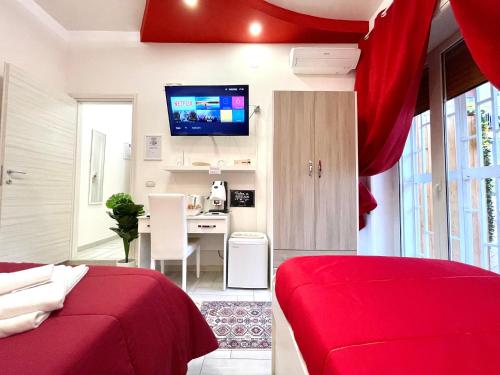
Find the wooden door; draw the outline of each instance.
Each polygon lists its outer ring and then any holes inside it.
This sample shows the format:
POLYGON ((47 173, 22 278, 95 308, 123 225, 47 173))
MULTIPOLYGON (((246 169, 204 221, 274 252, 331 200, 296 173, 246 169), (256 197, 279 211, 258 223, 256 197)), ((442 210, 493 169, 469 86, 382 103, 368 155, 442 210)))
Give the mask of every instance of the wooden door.
POLYGON ((315 99, 315 183, 315 210, 316 214, 315 239, 315 248, 320 251, 331 250, 357 250, 358 221, 357 156, 357 145, 356 98, 354 92, 315 92, 315 99))
POLYGON ((314 174, 310 169, 309 162, 314 163, 314 92, 274 92, 274 163, 273 200, 274 208, 273 223, 274 235, 273 240, 275 249, 290 250, 305 250, 314 249, 315 244, 314 221, 314 174))
POLYGON ((0 261, 26 261, 46 263, 56 263, 69 259, 71 246, 73 214, 77 110, 76 102, 66 94, 50 91, 43 86, 34 82, 21 70, 11 65, 6 65, 4 78, 1 126, 0 158, 3 172, 1 176, 0 193, 0 261))

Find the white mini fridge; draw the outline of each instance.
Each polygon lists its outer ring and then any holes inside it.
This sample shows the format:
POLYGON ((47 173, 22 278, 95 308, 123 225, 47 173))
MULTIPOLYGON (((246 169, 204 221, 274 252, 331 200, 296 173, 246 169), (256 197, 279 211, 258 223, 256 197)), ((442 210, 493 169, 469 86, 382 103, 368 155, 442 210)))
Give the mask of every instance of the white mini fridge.
POLYGON ((264 233, 248 232, 234 232, 229 239, 228 254, 228 287, 235 288, 268 289, 269 262, 269 254, 267 237, 264 233))

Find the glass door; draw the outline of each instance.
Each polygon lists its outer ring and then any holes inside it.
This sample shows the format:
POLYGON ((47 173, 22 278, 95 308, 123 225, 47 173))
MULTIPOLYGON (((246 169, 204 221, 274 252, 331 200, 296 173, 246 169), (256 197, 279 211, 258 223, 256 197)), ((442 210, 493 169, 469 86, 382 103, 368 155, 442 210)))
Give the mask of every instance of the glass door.
POLYGON ((447 101, 445 107, 447 172, 450 245, 450 259, 474 265, 497 272, 499 272, 499 241, 498 232, 500 216, 498 203, 500 175, 500 93, 488 82, 447 101))
POLYGON ((500 272, 500 240, 498 231, 500 227, 500 205, 497 200, 500 195, 500 92, 489 83, 477 66, 466 45, 457 35, 431 51, 428 57, 419 90, 414 121, 400 162, 402 250, 403 256, 449 259, 500 272))
POLYGON ((414 257, 433 258, 437 257, 435 253, 433 219, 432 184, 430 129, 430 111, 428 110, 414 117, 412 125, 400 163, 401 199, 402 241, 403 256, 414 257))

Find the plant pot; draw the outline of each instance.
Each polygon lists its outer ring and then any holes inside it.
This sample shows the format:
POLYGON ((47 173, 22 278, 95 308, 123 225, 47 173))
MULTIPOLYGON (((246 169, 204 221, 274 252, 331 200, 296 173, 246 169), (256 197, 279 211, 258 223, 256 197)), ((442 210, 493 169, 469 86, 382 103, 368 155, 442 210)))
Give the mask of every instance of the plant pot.
POLYGON ((136 267, 136 263, 135 259, 129 259, 129 261, 127 264, 124 259, 116 262, 116 266, 119 267, 130 268, 134 268, 136 267))

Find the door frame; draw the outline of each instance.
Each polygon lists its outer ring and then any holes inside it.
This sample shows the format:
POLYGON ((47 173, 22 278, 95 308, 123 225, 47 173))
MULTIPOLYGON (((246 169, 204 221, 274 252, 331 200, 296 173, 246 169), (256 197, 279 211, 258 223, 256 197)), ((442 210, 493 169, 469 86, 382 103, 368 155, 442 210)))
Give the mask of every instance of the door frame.
POLYGON ((462 40, 461 32, 457 32, 444 41, 430 52, 427 58, 429 69, 429 88, 431 139, 432 184, 433 188, 433 202, 435 243, 439 259, 450 260, 450 235, 448 179, 446 122, 445 109, 444 67, 443 58, 444 52, 462 40))
POLYGON ((79 108, 80 103, 132 103, 132 124, 131 147, 130 170, 130 183, 129 190, 131 195, 134 196, 135 190, 135 181, 137 158, 137 148, 135 142, 138 133, 137 124, 137 94, 86 94, 70 94, 76 100, 78 109, 77 118, 77 137, 75 153, 75 169, 74 192, 73 226, 70 257, 70 259, 75 259, 78 251, 78 228, 80 184, 81 170, 81 135, 82 130, 80 126, 80 118, 81 114, 79 108))
MULTIPOLYGON (((448 181, 446 121, 445 107, 446 103, 445 99, 443 54, 450 48, 461 41, 463 37, 460 32, 456 32, 438 45, 431 51, 427 54, 426 64, 429 69, 429 88, 430 114, 431 168, 432 198, 434 234, 434 245, 436 249, 435 255, 439 259, 447 260, 451 259, 450 246, 449 194, 448 187, 448 181)), ((401 212, 401 194, 400 197, 400 223, 401 229, 403 222, 403 215, 401 212)), ((404 255, 404 239, 401 235, 401 254, 404 255)), ((401 178, 399 178, 399 184, 401 184, 401 178)))
MULTIPOLYGON (((9 77, 10 63, 4 63, 3 68, 3 75, 0 79, 0 138, 0 201, 2 195, 4 175, 3 170, 4 161, 5 137, 5 127, 7 108, 8 79, 9 77)), ((0 209, 1 211, 1 204, 0 209)))

